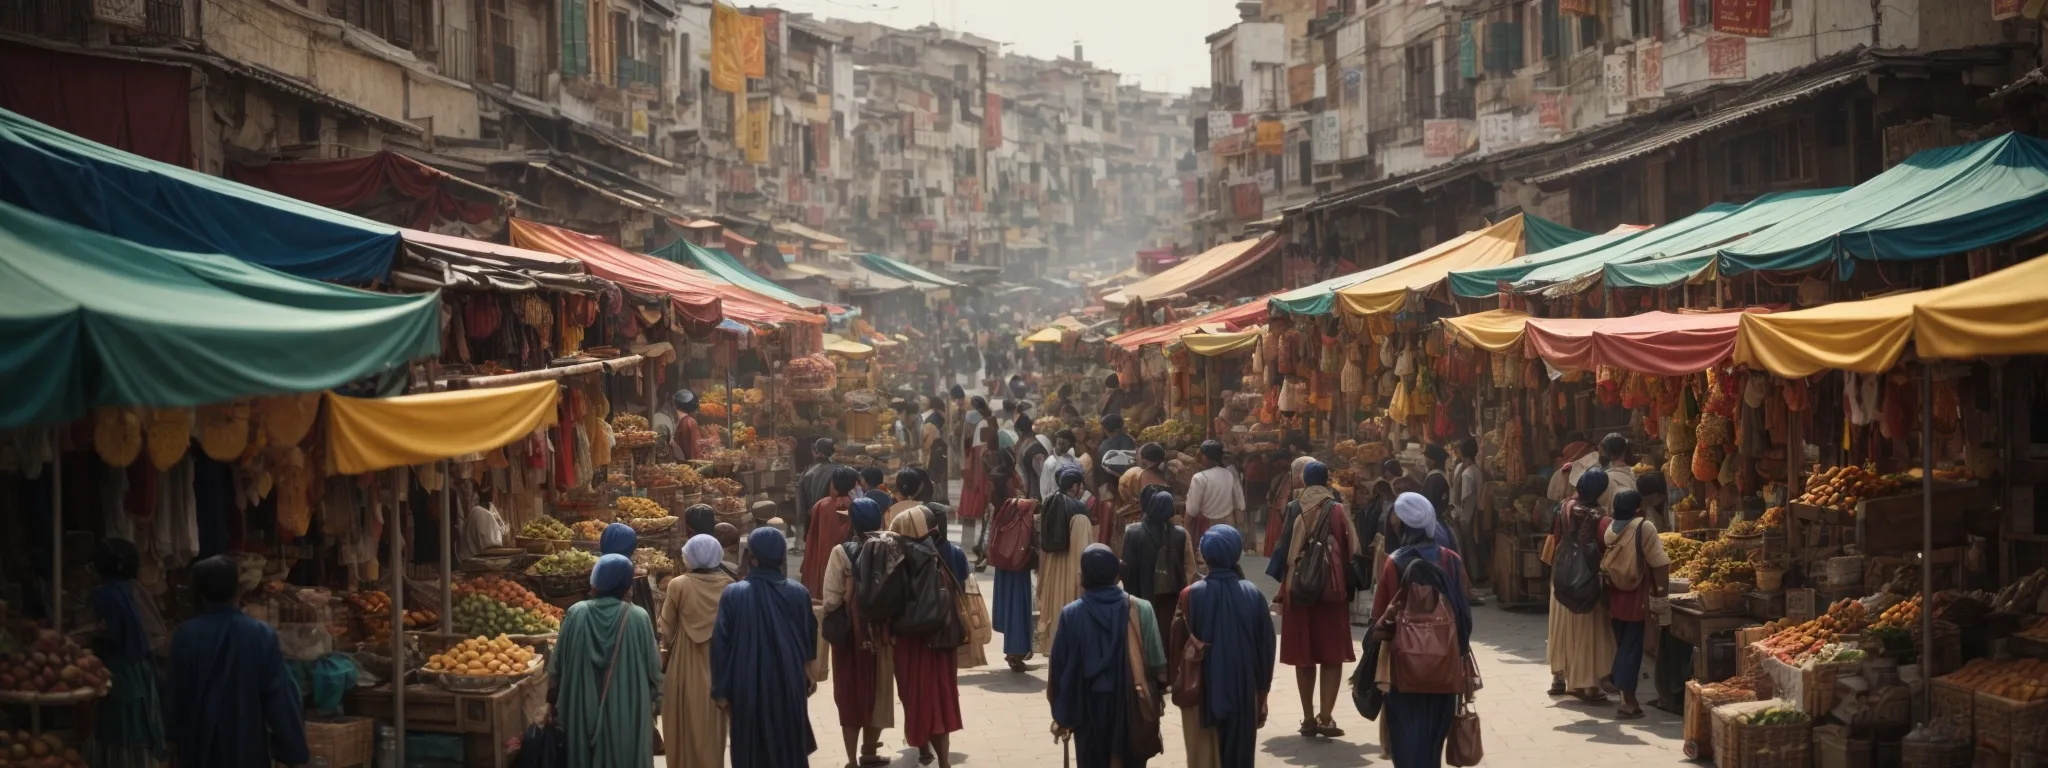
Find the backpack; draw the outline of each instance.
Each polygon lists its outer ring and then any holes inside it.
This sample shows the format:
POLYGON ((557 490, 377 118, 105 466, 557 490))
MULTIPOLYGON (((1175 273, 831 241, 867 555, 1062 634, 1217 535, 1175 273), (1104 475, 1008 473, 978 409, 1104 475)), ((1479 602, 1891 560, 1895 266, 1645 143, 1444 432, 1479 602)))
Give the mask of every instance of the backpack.
POLYGON ((1059 553, 1067 551, 1070 541, 1072 514, 1068 504, 1074 500, 1061 494, 1052 499, 1048 500, 1034 519, 1036 545, 1040 551, 1059 553))
POLYGON ((860 543, 853 567, 853 588, 858 612, 864 621, 877 622, 890 621, 903 612, 909 599, 910 575, 905 565, 907 548, 897 536, 882 535, 869 538, 860 543))
POLYGON ((1301 551, 1294 554, 1289 570, 1287 600, 1290 604, 1300 606, 1315 605, 1328 599, 1334 559, 1327 536, 1330 520, 1334 515, 1333 505, 1327 504, 1323 506, 1323 514, 1316 526, 1304 539, 1301 551))
MULTIPOLYGON (((852 616, 853 601, 848 600, 831 612, 826 614, 821 621, 821 633, 824 640, 831 645, 846 645, 853 639, 852 616)), ((849 541, 840 545, 844 550, 850 566, 857 565, 860 542, 849 541)))
POLYGON ((906 600, 889 625, 892 634, 902 637, 929 636, 939 635, 946 629, 949 616, 957 616, 957 586, 946 570, 935 543, 928 539, 910 541, 900 539, 903 558, 899 572, 905 573, 906 600))
POLYGON ((1033 535, 1038 502, 1029 499, 1018 498, 1007 501, 998 508, 992 520, 988 556, 988 562, 999 570, 1022 571, 1030 569, 1033 549, 1033 535))
POLYGON ((1559 538, 1555 553, 1552 574, 1552 594, 1560 605, 1576 614, 1588 613, 1596 607, 1604 592, 1596 556, 1585 537, 1577 530, 1567 530, 1559 538))
MULTIPOLYGON (((1438 565, 1417 557, 1403 569, 1398 607, 1392 611, 1390 650, 1392 654, 1389 667, 1393 689, 1404 694, 1461 694, 1467 692, 1466 675, 1456 621, 1447 602, 1434 585, 1414 582, 1412 575, 1417 568, 1439 569, 1438 565)), ((1448 578, 1439 578, 1436 583, 1448 583, 1448 578)))
POLYGON ((1626 529, 1632 528, 1635 536, 1634 557, 1619 556, 1622 548, 1618 546, 1611 547, 1603 554, 1600 565, 1601 576, 1607 586, 1621 592, 1633 591, 1642 584, 1647 571, 1646 554, 1643 548, 1643 520, 1638 518, 1625 527, 1625 532, 1617 538, 1617 543, 1627 535, 1626 529))
POLYGON ((999 487, 1016 472, 1016 458, 1012 449, 990 445, 985 447, 980 459, 982 472, 999 487))

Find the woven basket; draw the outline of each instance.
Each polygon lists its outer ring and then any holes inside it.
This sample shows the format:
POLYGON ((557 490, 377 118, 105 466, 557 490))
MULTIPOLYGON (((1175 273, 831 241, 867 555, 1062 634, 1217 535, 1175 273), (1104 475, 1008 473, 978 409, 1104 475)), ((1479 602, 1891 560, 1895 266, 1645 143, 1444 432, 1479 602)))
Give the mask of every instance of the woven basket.
POLYGON ((1781 568, 1768 568, 1760 567, 1755 570, 1756 583, 1758 591, 1768 593, 1782 590, 1785 570, 1781 568))
POLYGON ((1969 741, 1946 742, 1914 742, 1908 741, 1901 744, 1901 768, 1970 768, 1973 761, 1973 746, 1969 741))
POLYGON ((1976 733, 1974 719, 1976 699, 1974 690, 1943 679, 1934 679, 1931 688, 1932 713, 1936 717, 1948 717, 1958 725, 1960 735, 1973 741, 1976 733))
POLYGON ((1720 590, 1695 593, 1705 613, 1727 613, 1742 607, 1746 598, 1743 592, 1732 590, 1720 590))
POLYGON ((303 722, 309 757, 322 759, 329 768, 346 768, 369 765, 372 759, 375 728, 375 721, 366 717, 333 717, 329 718, 310 718, 303 722))
POLYGON ((541 539, 522 537, 516 537, 515 542, 529 553, 545 555, 569 549, 573 546, 569 540, 541 539))
POLYGON ((1687 681, 1683 716, 1684 754, 1688 759, 1705 760, 1713 758, 1713 708, 1721 705, 1755 700, 1754 693, 1745 691, 1704 693, 1702 684, 1697 681, 1687 681))
POLYGON ((1978 744, 2009 755, 2023 748, 2033 748, 2048 725, 2048 701, 2026 702, 2009 699, 1980 691, 1974 694, 1973 724, 1978 744))

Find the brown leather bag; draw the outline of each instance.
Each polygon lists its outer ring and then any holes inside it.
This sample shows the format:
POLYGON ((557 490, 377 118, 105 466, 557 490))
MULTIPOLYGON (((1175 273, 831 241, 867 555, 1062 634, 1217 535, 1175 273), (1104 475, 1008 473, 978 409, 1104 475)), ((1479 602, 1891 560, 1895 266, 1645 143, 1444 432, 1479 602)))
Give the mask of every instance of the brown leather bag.
POLYGON ((1182 708, 1200 707, 1204 701, 1203 679, 1206 656, 1210 644, 1193 635, 1191 628, 1188 593, 1184 588, 1179 597, 1177 614, 1173 624, 1172 636, 1175 640, 1177 653, 1171 658, 1174 664, 1171 697, 1175 705, 1182 708))
POLYGON ((1448 603, 1433 585, 1415 583, 1411 576, 1416 567, 1437 567, 1418 558, 1410 562, 1401 575, 1399 606, 1392 611, 1391 668, 1393 690, 1406 694, 1468 694, 1466 670, 1455 618, 1448 603))
POLYGON ((1163 744, 1160 732, 1160 707, 1151 682, 1142 649, 1142 630, 1139 625, 1140 614, 1135 598, 1126 597, 1128 615, 1125 647, 1134 685, 1126 695, 1126 701, 1131 707, 1131 717, 1126 723, 1126 759, 1142 760, 1163 753, 1163 744))
POLYGON ((988 562, 999 570, 1022 571, 1031 569, 1034 552, 1034 533, 1038 502, 1032 499, 1016 498, 1004 502, 997 510, 992 521, 988 553, 988 562))
POLYGON ((1468 768, 1479 765, 1484 755, 1479 716, 1470 709, 1469 702, 1461 698, 1448 737, 1445 750, 1445 763, 1456 768, 1468 768))

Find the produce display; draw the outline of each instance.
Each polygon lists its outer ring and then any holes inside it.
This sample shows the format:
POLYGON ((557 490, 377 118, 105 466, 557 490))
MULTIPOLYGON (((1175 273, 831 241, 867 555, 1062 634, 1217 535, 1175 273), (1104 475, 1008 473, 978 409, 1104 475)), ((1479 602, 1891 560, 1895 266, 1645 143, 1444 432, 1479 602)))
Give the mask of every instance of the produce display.
POLYGON ((2044 589, 2048 587, 2048 567, 2033 572, 2014 583, 2006 586, 1997 593, 1991 603, 1992 612, 1999 614, 2013 614, 2031 612, 2035 607, 2044 589))
POLYGON ((1733 537, 1745 537, 1758 535, 1762 532, 1762 528, 1756 521, 1746 520, 1736 520, 1730 524, 1726 530, 1726 535, 1733 537))
POLYGON ((54 734, 34 735, 26 731, 10 731, 0 730, 0 766, 27 768, 85 768, 89 765, 77 749, 67 746, 54 734))
POLYGON ((669 463, 654 465, 642 465, 636 468, 634 479, 638 486, 650 488, 664 488, 671 487, 694 488, 702 484, 702 476, 693 468, 686 464, 669 463))
POLYGON ((1785 508, 1781 506, 1768 508, 1757 522, 1758 526, 1768 532, 1782 532, 1785 528, 1785 508))
POLYGON ((1815 472, 1809 479, 1807 490, 1795 501, 1799 503, 1852 513, 1856 504, 1869 499, 1895 495, 1901 492, 1902 484, 1898 479, 1879 475, 1864 467, 1852 465, 1825 469, 1815 472))
POLYGON ((669 516, 669 511, 659 503, 647 498, 631 496, 623 496, 616 500, 615 505, 617 516, 620 520, 660 518, 669 516))
POLYGON ((1867 626, 1868 614, 1863 605, 1855 600, 1844 599, 1830 606, 1824 614, 1813 619, 1796 623, 1789 619, 1782 619, 1767 623, 1764 628, 1773 634, 1756 643, 1756 647, 1762 652, 1789 664, 1797 665, 1819 655, 1841 636, 1861 634, 1867 626))
POLYGON ((581 520, 570 526, 574 533, 573 539, 579 541, 593 542, 601 539, 604 529, 610 524, 600 520, 581 520))
POLYGON ((1773 726, 1802 724, 1811 721, 1811 715, 1789 704, 1770 707, 1747 715, 1743 719, 1744 723, 1754 726, 1773 726))
POLYGON ((1659 535, 1672 569, 1680 569, 1692 561, 1702 548, 1702 543, 1678 533, 1666 532, 1659 535))
POLYGON ((1674 573, 1689 580, 1695 593, 1723 591, 1746 591, 1755 584, 1755 564, 1747 560, 1747 552, 1736 549, 1727 542, 1718 540, 1700 545, 1697 551, 1680 571, 1674 573))
POLYGON ((1176 419, 1168 419, 1161 423, 1144 429, 1139 432, 1137 438, 1140 443, 1157 442, 1165 446, 1178 447, 1201 442, 1205 431, 1201 425, 1176 419))
MULTIPOLYGON (((367 638, 379 641, 391 635, 390 619, 392 607, 389 595, 383 591, 369 590, 351 593, 346 599, 356 610, 367 638)), ((406 610, 404 616, 404 628, 409 630, 426 629, 438 624, 440 617, 436 611, 424 609, 406 610)))
POLYGON ((571 549, 551 554, 538 561, 528 568, 528 573, 539 576, 566 576, 586 574, 593 569, 598 559, 596 555, 590 552, 578 549, 571 549))
POLYGON ((2048 619, 2044 619, 2036 622, 2031 626, 2017 634, 2030 639, 2048 641, 2048 619))
POLYGON ((657 435, 652 430, 647 419, 641 415, 622 413, 612 417, 611 424, 615 444, 621 447, 635 447, 651 445, 656 441, 657 435))
POLYGON ((811 377, 829 377, 836 376, 838 371, 837 365, 827 357, 821 354, 814 354, 792 359, 785 365, 785 370, 790 376, 811 377))
POLYGON ((78 645, 75 641, 50 630, 38 630, 34 640, 16 651, 0 657, 0 691, 51 694, 91 691, 106 692, 110 683, 110 674, 94 654, 78 645))
POLYGON ((674 561, 659 549, 647 547, 642 547, 635 550, 632 559, 636 566, 649 572, 658 573, 673 571, 676 567, 674 561))
POLYGON ((560 521, 552 517, 543 516, 526 524, 517 535, 523 538, 554 540, 560 541, 573 539, 573 533, 567 526, 560 521))
POLYGON ((1969 662, 1960 670, 1938 679, 1961 687, 2011 700, 2033 702, 2048 699, 2048 662, 2031 658, 2017 658, 2004 660, 1978 659, 1969 662))
POLYGON ((564 610, 544 601, 523 585, 511 579, 494 574, 459 582, 454 589, 455 595, 480 594, 512 607, 535 611, 550 619, 558 622, 564 616, 564 610))
POLYGON ((1876 621, 1871 624, 1872 629, 1894 628, 1917 629, 1922 603, 1921 595, 1916 594, 1908 599, 1895 604, 1883 610, 1876 621))
POLYGON ((518 644, 502 634, 492 638, 478 637, 465 640, 442 653, 431 656, 425 666, 426 671, 476 676, 507 676, 522 675, 532 671, 538 658, 532 649, 518 644))
POLYGON ((737 481, 727 478, 716 478, 705 483, 705 488, 717 496, 740 496, 744 491, 744 486, 737 481))
POLYGON ((472 593, 457 596, 453 612, 454 630, 461 633, 488 636, 510 634, 530 635, 554 632, 559 628, 559 622, 531 609, 513 607, 483 594, 472 593))

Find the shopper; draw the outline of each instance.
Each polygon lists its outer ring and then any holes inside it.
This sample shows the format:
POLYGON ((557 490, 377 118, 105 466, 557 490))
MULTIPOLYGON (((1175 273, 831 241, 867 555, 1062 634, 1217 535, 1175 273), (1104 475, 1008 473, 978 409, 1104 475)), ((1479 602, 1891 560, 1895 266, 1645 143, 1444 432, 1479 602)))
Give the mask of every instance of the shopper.
POLYGON ((1123 539, 1121 585, 1131 596, 1149 603, 1162 622, 1171 625, 1181 590, 1194 581, 1196 573, 1193 540, 1186 529, 1172 523, 1175 499, 1170 492, 1160 487, 1148 486, 1144 493, 1142 521, 1128 526, 1123 539))
MULTIPOLYGON (((956 647, 933 648, 933 635, 892 635, 890 639, 896 685, 904 711, 903 731, 907 742, 920 751, 920 763, 929 764, 935 755, 941 768, 950 768, 949 735, 962 727, 957 678, 956 647)), ((934 556, 928 567, 945 568, 944 579, 951 587, 942 594, 914 594, 909 598, 912 603, 929 600, 954 601, 961 584, 950 555, 960 554, 934 532, 934 516, 927 507, 917 506, 894 515, 888 529, 906 545, 931 547, 934 556)), ((956 604, 944 608, 957 611, 956 604)))
POLYGON ((298 687, 286 666, 273 628, 243 613, 236 602, 240 593, 238 565, 223 556, 212 556, 196 562, 191 569, 195 590, 203 605, 199 614, 181 624, 172 636, 169 673, 170 691, 164 702, 165 732, 180 765, 214 768, 269 768, 274 762, 295 765, 309 762, 298 687))
POLYGON ((152 601, 136 582, 141 558, 135 545, 124 538, 101 539, 94 562, 103 582, 90 593, 91 607, 105 628, 92 647, 112 678, 111 691, 97 702, 98 717, 89 747, 95 768, 146 768, 166 758, 164 725, 158 691, 155 651, 166 639, 165 626, 152 601))
POLYGON ((720 765, 725 751, 726 713, 714 703, 710 694, 712 675, 710 645, 722 592, 734 580, 722 569, 723 549, 711 535, 692 536, 681 549, 686 572, 673 577, 665 588, 658 634, 670 643, 665 655, 661 708, 667 768, 691 768, 720 765))
POLYGON ((942 503, 951 501, 950 490, 947 483, 951 458, 946 437, 948 424, 944 403, 937 396, 928 396, 924 398, 925 409, 921 415, 921 424, 918 437, 925 468, 931 478, 932 499, 942 503))
MULTIPOLYGON (((637 548, 637 532, 628 524, 613 522, 601 532, 599 547, 600 556, 607 554, 616 554, 626 557, 630 562, 637 548)), ((651 617, 655 610, 652 585, 646 574, 636 569, 625 598, 631 604, 639 607, 651 617)))
POLYGON ((727 587, 721 597, 712 640, 712 697, 728 713, 731 730, 730 764, 735 768, 802 768, 817 747, 807 711, 807 697, 816 690, 805 667, 816 657, 817 622, 806 590, 783 575, 788 540, 775 528, 756 528, 747 539, 752 564, 745 580, 727 587))
POLYGON ((1106 376, 1103 386, 1104 390, 1099 403, 1098 416, 1104 420, 1104 427, 1108 428, 1107 419, 1114 414, 1121 420, 1121 411, 1130 405, 1129 396, 1122 390, 1120 375, 1112 373, 1106 376))
MULTIPOLYGON (((1422 495, 1430 502, 1440 523, 1446 523, 1451 520, 1451 487, 1447 470, 1449 453, 1442 445, 1431 444, 1424 447, 1423 452, 1427 471, 1422 481, 1422 495)), ((1452 532, 1453 541, 1463 541, 1456 538, 1455 532, 1452 532)))
POLYGON ((849 767, 886 765, 888 761, 878 756, 881 731, 894 727, 895 695, 893 660, 886 635, 875 635, 858 614, 854 591, 853 569, 861 543, 877 535, 883 525, 883 508, 871 498, 855 499, 850 506, 851 539, 830 549, 820 613, 824 617, 838 611, 847 611, 852 633, 845 643, 835 643, 830 647, 834 699, 849 767))
POLYGON ((861 480, 855 497, 866 497, 874 500, 886 509, 896 501, 888 486, 884 471, 875 465, 860 469, 861 480))
POLYGON ((1157 751, 1157 720, 1145 720, 1134 697, 1156 697, 1165 674, 1166 656, 1149 603, 1133 600, 1118 586, 1119 560, 1105 545, 1091 544, 1079 556, 1083 595, 1062 608, 1052 644, 1046 694, 1051 705, 1055 738, 1070 738, 1079 768, 1141 768, 1157 751))
POLYGON ((1101 417, 1100 424, 1105 436, 1096 445, 1095 463, 1097 474, 1090 484, 1100 495, 1109 496, 1121 477, 1120 473, 1112 474, 1106 457, 1115 452, 1130 452, 1134 456, 1138 447, 1136 441, 1126 432, 1124 418, 1118 413, 1109 413, 1101 417))
POLYGON ((1226 465, 1223 445, 1214 439, 1201 443, 1200 450, 1203 469, 1195 474, 1190 483, 1187 500, 1187 524, 1190 535, 1198 541, 1210 526, 1220 524, 1241 525, 1243 512, 1246 506, 1242 482, 1236 471, 1226 465))
MULTIPOLYGON (((1547 658, 1553 677, 1550 696, 1570 695, 1590 703, 1604 702, 1606 698, 1601 689, 1601 679, 1611 673, 1616 652, 1614 636, 1607 607, 1602 601, 1585 613, 1575 613, 1563 606, 1553 593, 1548 617, 1547 658)), ((1609 474, 1599 471, 1586 471, 1576 481, 1577 496, 1562 505, 1555 519, 1552 534, 1560 548, 1568 537, 1576 537, 1589 555, 1598 558, 1601 546, 1600 523, 1605 515, 1598 502, 1608 488, 1609 474)))
MULTIPOLYGON (((981 520, 996 499, 1001 497, 997 491, 1014 474, 1011 460, 990 461, 984 458, 988 452, 1000 451, 997 425, 992 411, 984 398, 977 396, 971 399, 970 429, 966 446, 963 487, 956 513, 962 520, 963 540, 973 542, 978 540, 971 530, 972 522, 981 520)), ((984 554, 976 550, 976 568, 983 566, 984 554)))
POLYGON ((1063 467, 1081 468, 1082 464, 1076 453, 1077 440, 1075 431, 1069 427, 1058 431, 1053 440, 1053 449, 1044 459, 1038 472, 1039 482, 1037 486, 1023 489, 1024 494, 1035 500, 1043 500, 1058 492, 1057 485, 1057 474, 1059 469, 1063 467))
POLYGON ((1015 422, 1019 437, 1016 453, 1020 486, 1026 493, 1035 493, 1041 484, 1041 472, 1052 454, 1055 443, 1047 436, 1037 434, 1034 429, 1035 422, 1030 416, 1019 416, 1015 422))
POLYGON ((1081 575, 1081 555, 1096 539, 1087 504, 1082 500, 1084 477, 1079 470, 1062 470, 1059 476, 1060 493, 1039 505, 1036 534, 1039 553, 1038 611, 1036 645, 1042 649, 1050 649, 1062 614, 1062 608, 1080 597, 1083 591, 1081 575))
POLYGON ((1349 623, 1349 587, 1343 565, 1356 550, 1356 535, 1350 528, 1349 517, 1329 485, 1329 472, 1323 464, 1311 461, 1303 470, 1303 488, 1288 508, 1279 548, 1268 564, 1267 575, 1282 584, 1278 600, 1282 606, 1281 662, 1295 667, 1304 717, 1299 733, 1304 736, 1334 738, 1344 734, 1331 717, 1342 676, 1342 665, 1354 659, 1349 623), (1325 587, 1319 594, 1307 597, 1296 595, 1295 579, 1303 576, 1295 562, 1313 537, 1319 536, 1329 556, 1324 562, 1329 571, 1318 575, 1325 587), (1314 701, 1319 670, 1321 679, 1320 702, 1314 701))
POLYGON ((663 693, 663 675, 651 616, 625 600, 634 579, 634 566, 626 555, 607 554, 600 558, 589 579, 594 596, 571 606, 560 626, 556 647, 547 669, 550 684, 549 699, 567 738, 571 768, 652 768, 655 711, 663 693))
POLYGON ((699 410, 699 403, 695 393, 687 389, 678 389, 672 397, 672 405, 675 411, 675 427, 671 437, 670 446, 671 455, 678 463, 698 459, 699 427, 694 414, 699 410))
POLYGON ((849 467, 841 467, 833 474, 829 495, 816 503, 811 511, 811 525, 806 534, 806 547, 812 554, 805 557, 800 569, 800 582, 811 595, 822 596, 824 576, 828 559, 824 552, 848 538, 847 512, 860 479, 860 473, 849 467))
POLYGON ((1146 443, 1137 450, 1137 465, 1124 471, 1119 478, 1116 489, 1118 504, 1114 512, 1108 544, 1114 552, 1123 552, 1123 538, 1129 526, 1141 522, 1144 515, 1142 490, 1152 486, 1171 488, 1171 481, 1165 470, 1166 454, 1164 447, 1157 443, 1146 443))
MULTIPOLYGON (((1472 619, 1462 575, 1463 566, 1457 553, 1438 545, 1435 529, 1438 525, 1433 507, 1424 497, 1406 492, 1396 499, 1395 509, 1403 524, 1402 545, 1390 555, 1379 577, 1379 583, 1392 587, 1375 590, 1372 613, 1377 638, 1390 632, 1397 593, 1405 603, 1411 587, 1424 586, 1449 608, 1456 625, 1459 651, 1469 664, 1472 619)), ((1403 768, 1434 768, 1440 765, 1460 695, 1467 694, 1403 692, 1399 680, 1375 679, 1386 687, 1386 700, 1383 708, 1385 748, 1391 755, 1393 765, 1403 768)), ((1382 653, 1395 654, 1396 644, 1388 643, 1382 653)))
MULTIPOLYGON (((1029 566, 1029 555, 1021 549, 1010 551, 991 549, 991 562, 1023 562, 1025 567, 1008 569, 999 566, 995 570, 991 614, 992 629, 1003 636, 1003 649, 1006 663, 1013 672, 1027 672, 1024 662, 1032 656, 1034 637, 1032 571, 1029 566)), ((1018 529, 1029 532, 1041 505, 1017 491, 1000 506, 992 519, 992 525, 1001 530, 1018 529)))
POLYGON ((1316 461, 1312 456, 1302 455, 1293 459, 1285 476, 1280 482, 1274 483, 1268 499, 1269 509, 1265 538, 1264 554, 1270 559, 1280 547, 1283 529, 1288 518, 1288 511, 1295 497, 1303 489, 1303 473, 1308 465, 1316 461))
POLYGON ((935 477, 945 482, 964 481, 965 461, 964 446, 968 428, 966 417, 969 410, 967 397, 963 388, 955 383, 948 388, 948 401, 944 414, 944 422, 941 433, 947 455, 946 473, 935 473, 935 477))
MULTIPOLYGON (((1242 537, 1233 526, 1222 524, 1211 527, 1201 539, 1200 550, 1209 572, 1180 595, 1179 616, 1172 624, 1169 658, 1181 659, 1181 650, 1190 637, 1208 645, 1200 670, 1201 703, 1181 710, 1189 768, 1250 768, 1256 763, 1256 731, 1265 725, 1267 701, 1275 666, 1276 638, 1268 601, 1255 585, 1245 579, 1238 564, 1243 553, 1242 537)), ((1194 681, 1173 680, 1175 690, 1190 687, 1194 681)))
POLYGON ((1599 458, 1600 466, 1608 477, 1608 487, 1599 501, 1601 509, 1611 509, 1615 495, 1622 491, 1636 490, 1636 477, 1629 459, 1629 446, 1626 437, 1618 433, 1610 433, 1603 437, 1599 445, 1599 458))
POLYGON ((833 461, 836 446, 832 438, 819 438, 812 444, 811 451, 812 464, 799 476, 796 486, 796 503, 793 520, 798 531, 807 532, 813 507, 821 500, 830 495, 833 475, 843 466, 833 461))
MULTIPOLYGON (((1456 548, 1466 569, 1463 580, 1469 587, 1474 580, 1474 562, 1483 562, 1481 542, 1476 538, 1476 521, 1479 515, 1482 487, 1478 458, 1477 440, 1467 435, 1452 444, 1452 460, 1448 470, 1450 512, 1449 519, 1453 529, 1456 548)), ((1484 602, 1475 597, 1469 601, 1472 606, 1483 606, 1484 602)))
POLYGON ((1615 644, 1615 653, 1610 679, 1622 698, 1616 714, 1618 720, 1640 719, 1644 713, 1636 697, 1644 649, 1644 635, 1650 600, 1665 598, 1668 588, 1669 560, 1655 525, 1639 515, 1641 497, 1636 490, 1625 490, 1613 495, 1612 516, 1604 522, 1602 573, 1607 586, 1607 603, 1615 644))

